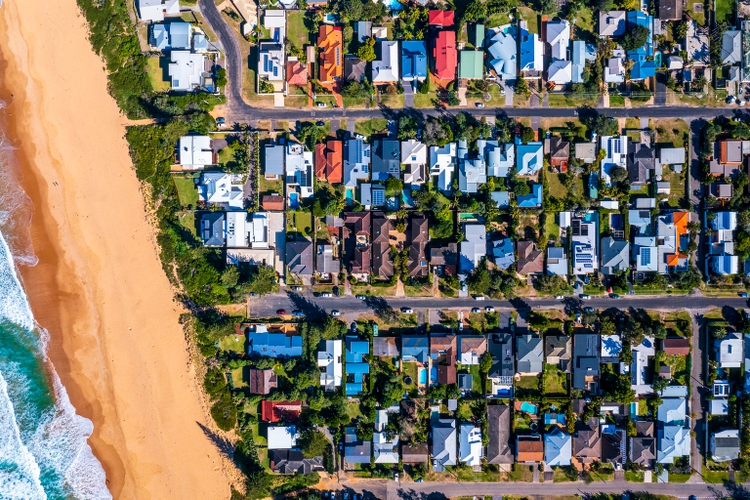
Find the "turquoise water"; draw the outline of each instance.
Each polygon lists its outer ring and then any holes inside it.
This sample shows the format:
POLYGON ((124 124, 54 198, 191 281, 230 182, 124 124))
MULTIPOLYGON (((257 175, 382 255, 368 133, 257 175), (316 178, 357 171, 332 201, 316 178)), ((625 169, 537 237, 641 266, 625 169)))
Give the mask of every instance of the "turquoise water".
POLYGON ((418 376, 420 385, 424 385, 427 384, 427 370, 423 368, 422 368, 418 370, 420 371, 418 376))
POLYGON ((397 0, 382 0, 382 1, 389 10, 394 11, 399 11, 404 9, 404 5, 402 4, 397 0))
MULTIPOLYGON (((47 355, 48 333, 36 324, 25 292, 16 273, 16 265, 36 265, 36 260, 31 249, 28 228, 31 213, 28 199, 18 186, 18 174, 11 150, 5 143, 0 127, 0 499, 35 500, 39 499, 94 500, 113 498, 106 487, 105 473, 86 442, 94 429, 91 421, 77 415, 47 355)), ((0 101, 0 119, 2 119, 2 105, 0 101)))
POLYGON ((654 61, 656 68, 660 68, 662 65, 662 53, 660 52, 656 52, 654 55, 654 61))
POLYGON ((534 415, 537 413, 537 406, 531 403, 527 402, 522 402, 520 406, 521 411, 534 415))

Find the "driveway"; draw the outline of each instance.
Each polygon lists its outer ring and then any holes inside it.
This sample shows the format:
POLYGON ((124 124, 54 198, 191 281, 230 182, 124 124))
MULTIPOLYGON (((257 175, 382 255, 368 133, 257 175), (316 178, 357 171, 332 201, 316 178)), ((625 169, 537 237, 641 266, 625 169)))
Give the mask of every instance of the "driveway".
POLYGON ((692 337, 692 356, 690 385, 691 389, 690 405, 691 419, 691 430, 694 436, 691 452, 691 465, 695 472, 702 474, 703 455, 706 451, 705 438, 706 422, 704 408, 702 402, 702 396, 705 390, 703 383, 704 379, 704 341, 701 334, 703 329, 698 317, 691 315, 692 337))
POLYGON ((414 82, 408 81, 403 82, 404 94, 404 103, 405 107, 409 108, 414 106, 414 82))

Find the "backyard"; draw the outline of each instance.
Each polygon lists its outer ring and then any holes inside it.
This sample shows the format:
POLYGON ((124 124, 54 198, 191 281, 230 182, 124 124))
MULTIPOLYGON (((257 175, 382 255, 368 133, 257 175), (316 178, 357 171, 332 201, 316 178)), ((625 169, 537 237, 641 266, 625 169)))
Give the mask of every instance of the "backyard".
POLYGON ((656 143, 669 147, 683 147, 687 145, 689 138, 689 128, 687 123, 681 119, 659 119, 653 121, 652 127, 656 132, 656 143))
POLYGON ((161 92, 170 90, 171 84, 166 68, 167 59, 162 57, 150 57, 148 60, 148 73, 153 86, 157 92, 161 92))
POLYGON ((188 174, 186 175, 174 175, 173 178, 180 202, 183 207, 190 206, 195 207, 198 202, 198 191, 195 184, 193 175, 188 174))
POLYGON ((556 365, 546 364, 543 376, 544 396, 563 397, 568 395, 568 379, 567 374, 562 372, 556 365))
POLYGON ((387 128, 387 119, 377 119, 373 119, 357 120, 355 123, 355 132, 364 136, 369 137, 375 134, 380 133, 387 128))
POLYGON ((306 25, 306 13, 305 9, 300 11, 289 11, 287 14, 287 38, 297 49, 301 49, 306 45, 310 44, 310 33, 306 25))

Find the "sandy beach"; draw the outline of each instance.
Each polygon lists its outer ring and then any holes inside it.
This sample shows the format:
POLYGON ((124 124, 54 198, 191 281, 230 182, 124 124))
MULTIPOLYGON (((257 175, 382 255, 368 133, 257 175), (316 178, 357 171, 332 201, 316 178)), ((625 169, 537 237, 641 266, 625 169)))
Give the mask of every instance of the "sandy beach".
POLYGON ((0 8, 0 51, 5 61, 0 70, 1 97, 9 103, 10 137, 18 147, 24 173, 24 188, 34 204, 32 235, 38 266, 20 268, 36 319, 51 335, 50 356, 78 413, 94 421, 94 432, 89 442, 105 469, 112 494, 119 499, 227 499, 230 493, 222 457, 202 428, 208 423, 179 320, 179 309, 156 254, 153 228, 149 225, 124 138, 125 119, 105 89, 107 84, 102 61, 91 50, 84 21, 74 0, 37 1, 5 0, 0 8))

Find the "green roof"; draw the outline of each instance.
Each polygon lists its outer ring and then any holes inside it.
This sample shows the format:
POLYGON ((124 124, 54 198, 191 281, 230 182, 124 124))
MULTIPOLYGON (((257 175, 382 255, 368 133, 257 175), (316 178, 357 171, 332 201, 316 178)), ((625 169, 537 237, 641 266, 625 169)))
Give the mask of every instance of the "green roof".
POLYGON ((462 50, 459 54, 458 78, 469 79, 482 79, 484 75, 484 52, 479 50, 462 50))
POLYGON ((480 49, 483 47, 485 36, 485 28, 484 24, 474 24, 474 43, 475 48, 480 49))

